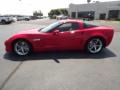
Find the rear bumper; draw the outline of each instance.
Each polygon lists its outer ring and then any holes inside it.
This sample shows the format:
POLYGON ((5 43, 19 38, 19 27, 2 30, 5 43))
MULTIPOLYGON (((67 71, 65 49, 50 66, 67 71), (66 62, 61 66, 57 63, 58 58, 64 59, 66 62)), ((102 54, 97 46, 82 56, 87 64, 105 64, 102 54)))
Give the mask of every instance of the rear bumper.
POLYGON ((108 36, 106 46, 107 46, 112 42, 114 35, 114 30, 110 30, 112 31, 108 33, 110 34, 106 36, 108 36))

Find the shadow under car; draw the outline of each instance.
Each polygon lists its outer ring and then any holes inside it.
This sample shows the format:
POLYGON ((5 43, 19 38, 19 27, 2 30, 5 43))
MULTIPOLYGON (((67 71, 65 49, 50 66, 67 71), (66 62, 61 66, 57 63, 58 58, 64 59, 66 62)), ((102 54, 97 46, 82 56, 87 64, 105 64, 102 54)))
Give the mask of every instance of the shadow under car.
POLYGON ((19 56, 13 53, 5 53, 3 57, 4 59, 14 61, 20 61, 35 60, 45 60, 52 59, 56 62, 59 63, 58 59, 101 59, 111 57, 116 57, 116 55, 111 51, 107 48, 103 49, 100 53, 96 54, 92 54, 79 51, 59 51, 55 52, 57 51, 51 52, 45 52, 37 53, 33 53, 27 56, 19 56))

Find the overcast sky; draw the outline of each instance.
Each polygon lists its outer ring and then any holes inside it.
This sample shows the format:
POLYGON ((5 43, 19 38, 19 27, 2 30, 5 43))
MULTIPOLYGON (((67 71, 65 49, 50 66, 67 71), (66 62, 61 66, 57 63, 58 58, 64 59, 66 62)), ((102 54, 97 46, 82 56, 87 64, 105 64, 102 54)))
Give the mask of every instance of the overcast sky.
MULTIPOLYGON (((79 4, 87 3, 87 0, 0 0, 0 14, 19 14, 28 15, 32 15, 32 12, 36 10, 41 10, 45 16, 46 14, 47 16, 47 14, 51 9, 60 8, 68 8, 68 7, 70 3, 79 4)), ((115 0, 99 0, 100 2, 109 1, 117 1, 115 0)), ((91 1, 95 1, 97 0, 93 0, 91 1)))

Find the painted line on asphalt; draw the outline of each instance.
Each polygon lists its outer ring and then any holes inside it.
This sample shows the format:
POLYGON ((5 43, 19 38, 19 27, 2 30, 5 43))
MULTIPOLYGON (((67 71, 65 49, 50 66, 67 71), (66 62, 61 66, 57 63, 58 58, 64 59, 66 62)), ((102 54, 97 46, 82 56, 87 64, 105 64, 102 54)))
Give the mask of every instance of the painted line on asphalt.
POLYGON ((0 87, 0 90, 4 90, 3 89, 6 84, 10 79, 16 72, 20 67, 23 63, 23 61, 19 63, 19 64, 9 75, 0 87))

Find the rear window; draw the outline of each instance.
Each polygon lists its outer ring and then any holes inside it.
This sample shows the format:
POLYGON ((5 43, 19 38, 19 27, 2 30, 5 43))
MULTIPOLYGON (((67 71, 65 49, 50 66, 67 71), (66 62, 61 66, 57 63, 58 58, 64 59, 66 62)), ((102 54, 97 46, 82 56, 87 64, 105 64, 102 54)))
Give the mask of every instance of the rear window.
POLYGON ((84 23, 84 28, 90 28, 97 27, 97 25, 87 24, 89 23, 84 23))

